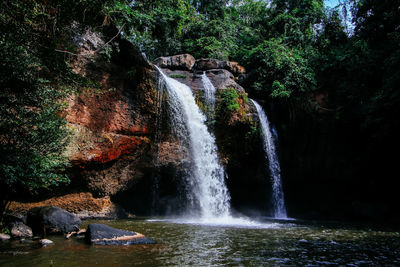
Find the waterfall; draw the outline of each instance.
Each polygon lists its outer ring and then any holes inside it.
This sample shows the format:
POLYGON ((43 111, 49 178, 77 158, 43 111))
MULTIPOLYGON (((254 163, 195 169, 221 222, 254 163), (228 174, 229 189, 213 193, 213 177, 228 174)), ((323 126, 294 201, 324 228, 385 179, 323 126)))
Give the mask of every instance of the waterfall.
POLYGON ((215 88, 207 76, 205 72, 203 72, 202 77, 202 81, 204 89, 204 97, 206 106, 212 110, 215 108, 215 96, 216 90, 215 88))
POLYGON ((198 204, 200 214, 204 218, 229 217, 230 197, 224 181, 225 175, 223 167, 219 164, 215 139, 208 130, 205 124, 206 118, 199 108, 196 104, 195 99, 189 87, 173 79, 168 77, 158 68, 160 75, 160 83, 165 89, 168 95, 168 102, 171 114, 170 117, 174 131, 182 146, 186 146, 192 162, 187 179, 188 199, 193 201, 192 205, 198 204))
POLYGON ((287 215, 284 201, 284 197, 281 180, 280 171, 281 173, 280 166, 274 142, 272 133, 267 116, 261 106, 255 101, 251 100, 255 106, 257 110, 260 122, 262 129, 264 148, 267 159, 269 163, 270 177, 271 175, 273 194, 272 192, 273 215, 276 218, 286 219, 287 215))

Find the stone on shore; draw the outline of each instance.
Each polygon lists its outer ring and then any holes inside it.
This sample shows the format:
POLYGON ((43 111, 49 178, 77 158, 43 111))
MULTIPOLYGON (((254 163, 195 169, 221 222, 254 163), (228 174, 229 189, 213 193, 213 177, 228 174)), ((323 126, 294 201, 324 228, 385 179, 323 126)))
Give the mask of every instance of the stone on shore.
POLYGON ((75 215, 57 207, 47 206, 49 207, 40 207, 34 208, 28 211, 27 219, 27 223, 32 229, 35 234, 43 234, 41 235, 50 234, 64 234, 79 230, 79 226, 82 224, 80 218, 75 215))

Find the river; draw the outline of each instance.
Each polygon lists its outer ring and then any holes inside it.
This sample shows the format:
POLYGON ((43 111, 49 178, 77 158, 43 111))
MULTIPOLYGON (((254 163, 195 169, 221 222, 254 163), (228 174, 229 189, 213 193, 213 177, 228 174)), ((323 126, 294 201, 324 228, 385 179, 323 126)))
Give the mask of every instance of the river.
MULTIPOLYGON (((61 236, 54 236, 48 237, 56 243, 43 249, 35 243, 21 243, 17 241, 0 243, 0 266, 69 266, 208 266, 267 266, 342 265, 349 266, 370 265, 396 266, 400 265, 400 233, 389 228, 375 227, 364 225, 329 223, 320 223, 300 221, 281 221, 264 219, 258 222, 238 222, 231 225, 224 225, 217 222, 209 224, 189 220, 157 218, 140 218, 129 220, 120 220, 94 221, 98 223, 103 223, 113 227, 141 232, 157 241, 157 245, 109 246, 94 246, 85 244, 83 239, 73 238, 66 240, 61 236)), ((93 221, 84 221, 84 226, 93 221)))

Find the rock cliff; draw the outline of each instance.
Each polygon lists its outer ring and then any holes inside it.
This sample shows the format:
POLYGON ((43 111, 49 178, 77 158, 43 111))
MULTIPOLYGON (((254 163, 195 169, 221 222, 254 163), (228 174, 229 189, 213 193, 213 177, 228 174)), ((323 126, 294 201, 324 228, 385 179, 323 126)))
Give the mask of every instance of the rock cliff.
POLYGON ((151 172, 151 138, 155 117, 155 108, 154 104, 155 90, 153 86, 152 70, 149 64, 131 43, 119 37, 114 39, 111 44, 106 44, 106 40, 115 35, 116 29, 107 29, 102 33, 95 32, 89 29, 80 30, 78 26, 72 25, 74 35, 72 41, 76 49, 76 55, 68 57, 72 71, 81 76, 88 81, 88 86, 80 88, 71 96, 67 100, 67 107, 64 113, 59 115, 66 117, 71 134, 71 141, 65 153, 69 158, 72 165, 70 171, 71 185, 55 192, 42 196, 34 202, 13 202, 10 206, 11 211, 21 212, 35 206, 46 205, 58 206, 79 214, 84 217, 101 216, 114 216, 120 213, 121 209, 111 202, 110 198, 130 187, 151 172), (105 54, 106 49, 113 47, 111 54, 105 54))
MULTIPOLYGON (((15 212, 23 212, 33 207, 44 206, 57 206, 86 217, 130 216, 127 212, 147 214, 151 211, 158 213, 170 212, 170 208, 179 209, 182 204, 179 193, 185 188, 181 178, 189 163, 184 152, 172 135, 167 112, 157 112, 157 90, 156 86, 157 72, 130 43, 120 38, 113 40, 113 52, 105 57, 101 52, 106 45, 107 36, 87 29, 83 31, 76 30, 73 40, 78 55, 70 58, 70 65, 74 72, 90 81, 87 87, 80 88, 76 93, 68 98, 64 115, 72 134, 70 143, 66 152, 72 166, 70 170, 71 185, 55 192, 43 196, 33 202, 16 201, 11 203, 10 209, 15 212)), ((218 101, 215 112, 215 121, 209 123, 210 130, 214 132, 219 148, 219 155, 230 177, 228 181, 233 201, 253 203, 260 199, 248 199, 249 192, 259 185, 265 183, 262 170, 254 157, 263 158, 255 143, 260 142, 254 107, 249 102, 246 92, 238 82, 245 77, 245 69, 237 63, 212 59, 202 59, 196 60, 189 54, 158 58, 154 63, 160 67, 165 74, 191 87, 200 107, 204 109, 203 100, 204 90, 201 76, 204 72, 216 88, 218 101), (228 107, 227 101, 233 101, 234 109, 228 107)), ((116 31, 111 29, 109 35, 114 36, 116 31)))

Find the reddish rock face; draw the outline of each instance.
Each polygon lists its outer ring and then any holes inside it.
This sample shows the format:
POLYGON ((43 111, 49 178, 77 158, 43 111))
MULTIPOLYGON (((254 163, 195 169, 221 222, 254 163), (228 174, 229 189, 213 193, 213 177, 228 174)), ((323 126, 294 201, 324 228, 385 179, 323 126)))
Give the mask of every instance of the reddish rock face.
POLYGON ((149 134, 148 118, 143 118, 129 102, 130 100, 120 91, 115 91, 100 93, 85 92, 78 96, 74 96, 68 100, 69 106, 67 110, 66 118, 69 123, 84 126, 94 131, 118 133, 128 135, 145 135, 149 134))
MULTIPOLYGON (((114 195, 121 191, 126 190, 137 180, 142 179, 151 165, 151 153, 150 138, 155 118, 155 90, 153 86, 153 76, 149 66, 134 57, 137 53, 132 45, 120 39, 119 43, 121 55, 110 62, 99 60, 94 63, 88 59, 88 55, 96 56, 91 45, 84 42, 78 46, 79 56, 71 64, 74 72, 101 85, 95 88, 81 88, 81 92, 69 98, 65 115, 72 133, 72 139, 67 149, 66 153, 74 167, 71 178, 73 181, 80 180, 80 184, 86 184, 88 190, 96 196, 105 196, 114 195), (132 68, 135 72, 134 77, 126 76, 132 68)), ((87 32, 83 35, 90 35, 93 40, 93 33, 87 32)), ((89 38, 80 38, 84 40, 89 38)))
POLYGON ((114 204, 110 201, 110 197, 107 196, 102 198, 94 198, 91 193, 85 192, 87 193, 74 193, 68 194, 63 196, 55 197, 42 201, 28 203, 18 202, 14 201, 10 203, 9 210, 13 213, 24 213, 31 209, 36 207, 51 206, 55 206, 76 214, 81 218, 90 217, 114 217, 119 208, 114 204))

